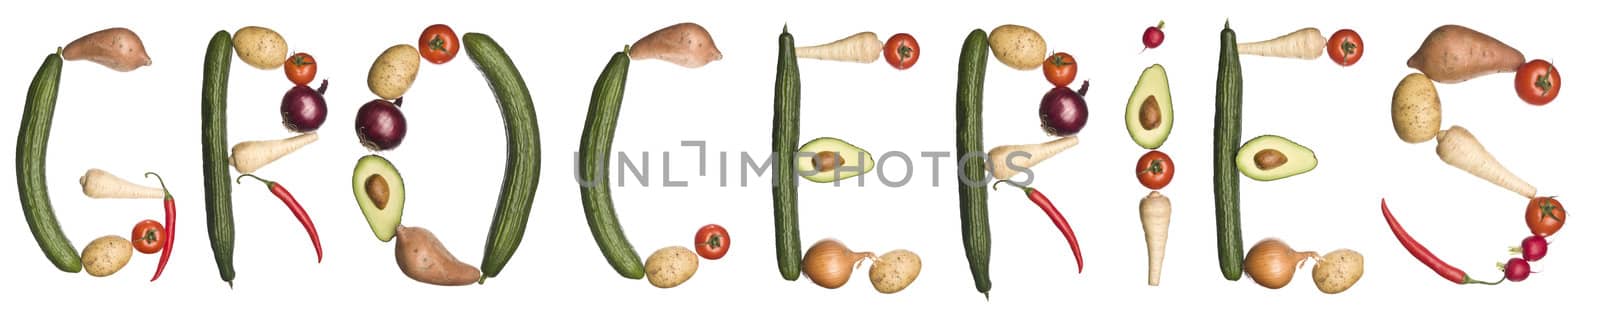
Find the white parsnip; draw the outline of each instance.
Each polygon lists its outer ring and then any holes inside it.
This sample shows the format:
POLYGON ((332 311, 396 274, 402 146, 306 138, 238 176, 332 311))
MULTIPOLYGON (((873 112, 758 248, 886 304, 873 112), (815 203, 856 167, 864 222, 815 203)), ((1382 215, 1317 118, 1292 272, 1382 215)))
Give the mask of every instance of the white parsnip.
POLYGON ((242 142, 233 146, 230 162, 239 173, 245 174, 251 173, 317 140, 318 134, 314 131, 304 133, 290 138, 274 140, 263 140, 242 142))
POLYGON ((1468 130, 1459 126, 1453 126, 1448 129, 1440 132, 1437 137, 1436 153, 1446 163, 1525 197, 1532 198, 1536 197, 1536 188, 1518 177, 1496 160, 1468 130))
POLYGON ((862 32, 825 44, 795 48, 795 57, 825 60, 864 63, 871 63, 878 60, 883 50, 883 43, 874 32, 862 32))
POLYGON ((1309 60, 1319 58, 1324 54, 1327 40, 1318 29, 1309 27, 1268 40, 1245 43, 1241 43, 1237 45, 1240 54, 1244 54, 1260 56, 1303 59, 1309 60))
POLYGON ((993 148, 987 154, 994 178, 998 180, 1005 180, 1011 178, 1024 169, 1030 168, 1079 143, 1078 137, 1074 135, 1060 138, 1041 144, 1019 145, 1006 145, 993 148), (1015 163, 1010 159, 1016 158, 1015 163))
POLYGON ((163 199, 165 195, 162 189, 136 184, 121 178, 101 169, 91 168, 79 179, 84 194, 90 198, 101 199, 163 199))
POLYGON ((1159 286, 1168 234, 1171 211, 1171 205, 1169 199, 1156 191, 1151 191, 1149 195, 1140 201, 1140 217, 1147 243, 1148 263, 1148 286, 1159 286))

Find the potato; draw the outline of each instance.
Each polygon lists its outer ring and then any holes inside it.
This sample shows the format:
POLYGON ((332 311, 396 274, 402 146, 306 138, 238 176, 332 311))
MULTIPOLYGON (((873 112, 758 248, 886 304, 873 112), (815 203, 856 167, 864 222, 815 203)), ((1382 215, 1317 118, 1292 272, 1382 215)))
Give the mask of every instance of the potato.
POLYGON ((874 286, 880 293, 891 294, 905 289, 918 277, 922 265, 919 256, 909 251, 901 249, 892 251, 876 258, 869 271, 869 278, 874 286))
POLYGON ((456 259, 431 232, 423 228, 399 226, 396 231, 395 256, 401 271, 407 276, 417 281, 430 284, 446 286, 458 286, 472 284, 480 279, 480 270, 456 259))
POLYGON ((1313 269, 1313 279, 1319 290, 1328 294, 1336 294, 1351 288, 1362 277, 1364 269, 1364 259, 1360 253, 1347 249, 1339 249, 1324 255, 1318 260, 1313 269))
POLYGON ((678 286, 690 279, 698 269, 698 257, 694 252, 683 246, 670 246, 656 251, 646 259, 645 266, 647 279, 653 285, 660 288, 670 288, 678 286))
POLYGON ((990 32, 989 41, 990 47, 996 59, 1006 65, 1018 70, 1031 70, 1041 67, 1046 57, 1047 46, 1040 34, 1028 27, 1007 24, 995 28, 990 32))
POLYGON ((1392 98, 1391 113, 1395 131, 1402 141, 1414 144, 1431 140, 1440 132, 1442 116, 1440 99, 1432 81, 1420 73, 1411 73, 1404 78, 1396 88, 1392 98))
POLYGON ((83 265, 88 274, 95 277, 104 277, 116 273, 128 263, 132 254, 132 245, 127 239, 114 235, 108 235, 96 239, 86 246, 81 255, 83 265))
POLYGON ((146 52, 140 37, 129 29, 117 27, 98 31, 79 38, 68 44, 61 53, 63 60, 88 60, 120 72, 127 72, 142 67, 151 65, 152 61, 146 52))
POLYGON ((369 70, 368 81, 369 89, 381 99, 392 100, 399 98, 411 87, 417 76, 421 59, 418 50, 413 46, 406 44, 398 44, 387 49, 376 59, 369 70))
POLYGON ((684 22, 663 28, 647 35, 636 41, 628 50, 628 54, 631 59, 658 59, 689 68, 698 68, 723 57, 710 34, 704 27, 692 22, 684 22))
POLYGON ((275 31, 268 28, 253 26, 248 26, 240 29, 234 33, 233 40, 235 52, 242 61, 255 68, 265 70, 277 69, 282 66, 287 57, 288 47, 283 37, 275 31))
POLYGON ((1437 28, 1430 33, 1416 52, 1408 59, 1407 66, 1422 71, 1430 79, 1443 83, 1457 83, 1488 74, 1516 71, 1525 61, 1524 55, 1519 51, 1492 37, 1466 27, 1455 25, 1444 25, 1437 28))

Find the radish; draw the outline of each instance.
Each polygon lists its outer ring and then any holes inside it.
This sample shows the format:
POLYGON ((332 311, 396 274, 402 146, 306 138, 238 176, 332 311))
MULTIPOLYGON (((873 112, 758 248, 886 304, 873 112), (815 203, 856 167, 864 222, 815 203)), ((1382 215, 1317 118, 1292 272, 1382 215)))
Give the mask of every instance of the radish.
POLYGON ((871 63, 877 61, 883 51, 884 45, 873 32, 862 32, 826 44, 795 48, 795 55, 800 58, 863 63, 871 63))
POLYGON ((233 146, 230 162, 239 173, 245 174, 252 173, 256 170, 281 158, 318 139, 317 133, 313 131, 304 133, 287 139, 251 141, 242 142, 233 146))
POLYGON ((162 199, 166 196, 162 189, 136 184, 121 178, 101 169, 91 168, 79 180, 84 194, 90 198, 101 199, 162 199))
POLYGON ((1171 211, 1171 205, 1169 199, 1156 191, 1151 191, 1149 195, 1140 201, 1140 217, 1144 230, 1147 243, 1148 263, 1148 285, 1153 286, 1159 285, 1168 233, 1171 211))
POLYGON ((1525 280, 1533 273, 1529 262, 1521 258, 1513 258, 1499 265, 1505 274, 1505 279, 1514 282, 1519 282, 1525 280))
POLYGON ((1498 162, 1478 141, 1468 130, 1459 126, 1453 126, 1448 129, 1440 132, 1436 138, 1437 142, 1436 153, 1446 163, 1507 189, 1529 198, 1536 198, 1536 188, 1516 176, 1498 162))
POLYGON ((1530 262, 1537 261, 1546 256, 1548 249, 1548 242, 1543 236, 1534 235, 1526 238, 1522 241, 1520 247, 1513 247, 1509 250, 1514 254, 1519 254, 1525 259, 1530 262))
POLYGON ((1244 54, 1273 57, 1307 59, 1308 60, 1318 58, 1324 54, 1327 40, 1318 29, 1309 27, 1268 40, 1238 44, 1238 50, 1240 54, 1244 54))
POLYGON ((1024 170, 1044 161, 1065 150, 1076 146, 1079 142, 1077 136, 1062 137, 1042 144, 1018 145, 1006 145, 993 148, 988 152, 989 164, 992 168, 993 177, 998 180, 1006 180, 1016 175, 1020 170, 1024 170), (1020 162, 1014 163, 1008 160, 1011 156, 1021 157, 1020 162))
POLYGON ((1164 33, 1162 30, 1164 27, 1164 20, 1158 22, 1157 26, 1147 27, 1143 34, 1142 39, 1145 48, 1141 50, 1141 53, 1146 50, 1158 47, 1164 42, 1164 33))

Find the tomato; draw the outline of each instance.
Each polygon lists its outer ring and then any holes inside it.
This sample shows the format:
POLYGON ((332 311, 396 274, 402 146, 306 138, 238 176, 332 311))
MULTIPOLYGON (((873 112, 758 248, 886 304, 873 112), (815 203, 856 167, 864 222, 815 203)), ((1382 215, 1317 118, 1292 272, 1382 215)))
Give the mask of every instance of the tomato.
POLYGON ((1355 31, 1348 29, 1341 29, 1333 34, 1328 40, 1326 46, 1326 50, 1330 59, 1342 66, 1351 66, 1361 59, 1364 52, 1364 46, 1361 37, 1355 31))
POLYGON ((1171 182, 1175 169, 1175 167, 1170 157, 1166 154, 1160 151, 1153 150, 1140 157, 1136 169, 1137 178, 1141 184, 1148 188, 1158 190, 1163 188, 1171 182))
POLYGON ((1532 233, 1539 236, 1549 236, 1554 234, 1562 228, 1567 215, 1562 204, 1553 197, 1540 197, 1530 200, 1525 212, 1525 216, 1526 222, 1532 233))
POLYGON ((722 226, 715 224, 709 224, 699 229, 695 236, 694 244, 697 253, 704 258, 713 260, 722 258, 727 252, 731 244, 731 240, 728 233, 722 226))
POLYGON ((448 26, 443 24, 436 24, 426 27, 419 39, 419 44, 418 48, 422 57, 435 64, 443 64, 451 60, 457 55, 460 45, 458 37, 452 29, 448 26))
POLYGON ((883 56, 888 64, 897 69, 902 70, 908 69, 916 63, 920 56, 920 48, 915 38, 908 34, 904 33, 899 33, 892 36, 885 44, 883 50, 883 56))
POLYGON ((144 220, 137 223, 133 229, 131 241, 135 249, 140 252, 146 254, 153 254, 162 250, 163 243, 163 238, 164 234, 162 224, 153 220, 144 220))
POLYGON ((1046 79, 1052 84, 1057 87, 1065 87, 1074 80, 1078 69, 1076 60, 1072 55, 1062 52, 1058 52, 1047 58, 1043 65, 1043 73, 1046 79))
POLYGON ((317 72, 317 62, 311 55, 304 53, 296 53, 285 60, 283 67, 287 77, 293 84, 302 86, 307 85, 313 80, 317 72))
POLYGON ((1559 73, 1551 63, 1541 59, 1536 59, 1520 66, 1515 75, 1515 88, 1520 98, 1531 105, 1544 105, 1554 100, 1558 94, 1561 86, 1561 81, 1559 73))

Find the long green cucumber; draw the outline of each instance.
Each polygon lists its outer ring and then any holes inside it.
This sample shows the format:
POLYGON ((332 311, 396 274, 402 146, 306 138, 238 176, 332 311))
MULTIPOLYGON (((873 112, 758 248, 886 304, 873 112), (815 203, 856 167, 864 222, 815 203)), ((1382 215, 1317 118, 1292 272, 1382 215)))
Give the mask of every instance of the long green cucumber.
POLYGON ((798 145, 801 86, 793 38, 785 26, 778 39, 779 47, 776 74, 772 141, 774 185, 772 191, 774 211, 776 253, 779 270, 785 280, 794 281, 799 278, 802 255, 799 235, 797 181, 798 177, 795 173, 795 158, 798 145))
POLYGON ((203 176, 208 233, 215 260, 222 280, 232 286, 235 275, 233 264, 234 232, 229 162, 226 115, 229 72, 233 54, 232 38, 227 31, 217 31, 210 41, 204 58, 201 113, 203 176))
POLYGON ((16 156, 16 168, 18 192, 24 216, 35 239, 45 256, 61 271, 72 273, 81 272, 82 266, 80 255, 62 230, 57 220, 48 194, 45 170, 46 150, 59 90, 62 62, 59 52, 47 55, 29 87, 23 111, 22 124, 18 134, 16 156))
POLYGON ((982 100, 984 81, 989 50, 987 35, 982 29, 974 29, 966 39, 959 58, 956 110, 956 143, 958 163, 958 177, 957 181, 962 228, 963 244, 977 290, 987 297, 992 284, 989 275, 990 248, 991 244, 987 205, 987 191, 983 183, 986 179, 982 140, 982 100))
POLYGON ((623 98, 630 61, 626 47, 623 51, 615 53, 599 76, 591 96, 590 105, 580 143, 579 170, 582 179, 589 181, 590 185, 580 187, 580 193, 588 224, 595 241, 608 262, 618 274, 629 279, 641 279, 644 275, 644 268, 637 253, 627 239, 618 221, 609 190, 609 155, 623 98))
POLYGON ((524 235, 539 180, 541 158, 539 133, 535 108, 529 91, 519 71, 504 50, 490 36, 480 33, 465 33, 461 40, 469 57, 483 74, 495 96, 501 111, 506 133, 507 156, 500 192, 493 220, 487 236, 479 283, 498 275, 514 255, 524 235))
POLYGON ((1216 112, 1214 126, 1214 194, 1216 217, 1218 254, 1221 271, 1226 279, 1236 281, 1241 277, 1244 253, 1240 222, 1239 197, 1239 173, 1234 163, 1240 144, 1241 137, 1242 87, 1242 74, 1234 31, 1226 23, 1221 33, 1221 40, 1216 93, 1216 112))

